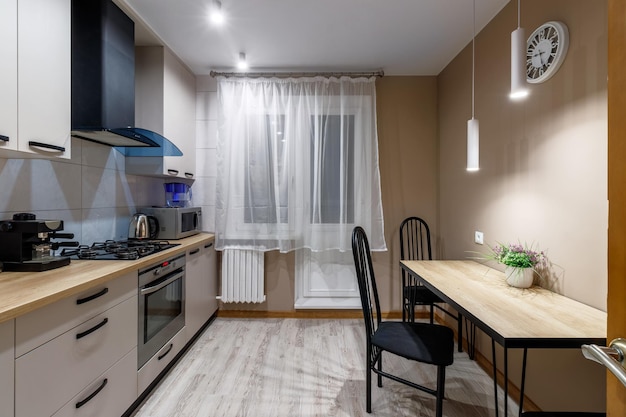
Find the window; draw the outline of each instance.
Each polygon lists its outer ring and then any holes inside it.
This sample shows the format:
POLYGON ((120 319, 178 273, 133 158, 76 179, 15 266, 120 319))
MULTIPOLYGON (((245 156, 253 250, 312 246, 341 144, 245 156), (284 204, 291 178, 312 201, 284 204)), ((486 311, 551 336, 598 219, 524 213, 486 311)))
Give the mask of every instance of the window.
POLYGON ((311 208, 311 224, 325 224, 354 223, 354 115, 322 115, 312 117, 310 156, 311 175, 310 182, 310 201, 315 203, 311 208))

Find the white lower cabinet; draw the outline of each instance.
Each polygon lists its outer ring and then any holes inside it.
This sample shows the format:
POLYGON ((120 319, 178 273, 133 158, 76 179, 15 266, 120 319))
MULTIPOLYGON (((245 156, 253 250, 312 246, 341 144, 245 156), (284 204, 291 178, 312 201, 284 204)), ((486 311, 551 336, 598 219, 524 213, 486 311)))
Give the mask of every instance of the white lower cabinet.
POLYGON ((139 395, 144 392, 148 387, 182 349, 186 343, 186 329, 183 328, 171 339, 137 372, 138 377, 137 382, 137 391, 139 395))
MULTIPOLYGON (((15 417, 51 416, 67 406, 69 401, 78 398, 77 402, 84 400, 102 384, 102 379, 98 382, 99 377, 110 374, 111 378, 93 399, 107 391, 125 390, 125 394, 118 399, 115 407, 124 410, 128 408, 136 398, 137 326, 137 273, 133 272, 72 297, 66 298, 15 319, 15 351, 14 355, 15 377, 14 381, 15 417), (126 377, 131 379, 125 385, 131 387, 130 391, 108 384, 120 379, 118 365, 122 360, 132 372, 126 371, 126 377)), ((83 413, 61 415, 100 415, 83 413)))
POLYGON ((137 352, 136 347, 105 372, 99 376, 80 393, 66 404, 63 408, 53 415, 53 417, 119 417, 127 410, 128 406, 134 402, 137 397, 137 374, 136 370, 137 358, 137 352))
POLYGON ((88 320, 127 299, 137 297, 137 284, 138 280, 136 272, 132 272, 112 281, 105 283, 73 296, 64 299, 19 317, 16 320, 16 358, 24 354, 88 320))
POLYGON ((14 319, 0 324, 0 416, 13 416, 14 408, 14 319))
POLYGON ((15 403, 15 417, 51 416, 69 400, 85 389, 95 378, 136 347, 137 323, 137 298, 133 297, 70 330, 28 353, 16 359, 15 366, 15 403))
POLYGON ((185 323, 187 330, 188 339, 191 339, 213 314, 217 309, 217 284, 216 255, 213 242, 209 242, 187 250, 186 265, 185 316, 185 323))

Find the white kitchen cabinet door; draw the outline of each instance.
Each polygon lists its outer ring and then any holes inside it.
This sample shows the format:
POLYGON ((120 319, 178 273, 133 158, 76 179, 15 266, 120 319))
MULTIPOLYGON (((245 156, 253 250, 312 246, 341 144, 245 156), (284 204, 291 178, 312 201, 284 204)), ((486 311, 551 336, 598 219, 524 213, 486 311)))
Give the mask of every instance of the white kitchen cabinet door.
POLYGON ((171 339, 149 360, 137 372, 137 388, 138 395, 141 395, 169 364, 184 347, 186 343, 186 329, 183 328, 171 339))
POLYGON ((195 76, 182 65, 169 49, 161 46, 144 46, 135 48, 135 126, 155 131, 162 135, 176 145, 182 152, 183 156, 143 157, 126 157, 126 172, 130 174, 192 179, 196 178, 195 159, 195 76))
POLYGON ((191 179, 195 178, 196 163, 195 152, 196 125, 195 118, 196 113, 195 108, 196 99, 195 76, 187 70, 169 50, 164 50, 164 130, 176 144, 183 153, 183 157, 165 157, 166 169, 170 170, 174 169, 179 171, 178 177, 191 179))
POLYGON ((211 261, 215 259, 215 253, 212 242, 189 249, 187 252, 186 265, 186 284, 185 315, 185 323, 187 331, 188 340, 194 337, 199 330, 209 318, 213 314, 212 305, 216 303, 215 296, 211 288, 211 282, 216 274, 214 270, 215 263, 211 261), (213 269, 210 268, 213 263, 213 269))
MULTIPOLYGON (((135 350, 137 345, 137 298, 133 297, 70 330, 15 360, 15 417, 49 416, 61 408, 71 399, 89 387, 96 378, 128 353, 135 350)), ((137 366, 135 357, 133 369, 137 366)))
POLYGON ((0 150, 8 149, 13 150, 17 150, 17 54, 17 0, 0 0, 0 55, 2 58, 2 65, 0 65, 0 150))
POLYGON ((0 416, 5 416, 9 417, 14 415, 14 328, 14 320, 0 323, 0 416))
POLYGON ((137 350, 134 349, 101 375, 79 394, 71 400, 60 410, 51 417, 114 417, 123 415, 137 397, 137 373, 136 369, 137 359, 137 350))
POLYGON ((70 0, 18 0, 18 44, 17 48, 18 66, 18 150, 33 153, 48 157, 70 158, 71 92, 71 5, 70 0))
POLYGON ((133 271, 122 276, 75 295, 68 297, 16 318, 16 347, 15 349, 17 358, 53 339, 60 335, 128 299, 137 299, 137 271, 133 271))

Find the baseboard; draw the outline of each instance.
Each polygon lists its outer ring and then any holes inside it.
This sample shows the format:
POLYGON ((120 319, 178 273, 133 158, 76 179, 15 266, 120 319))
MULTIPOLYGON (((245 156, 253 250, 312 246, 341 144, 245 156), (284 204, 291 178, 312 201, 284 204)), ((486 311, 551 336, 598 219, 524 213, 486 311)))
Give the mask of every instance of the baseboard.
MULTIPOLYGON (((286 318, 309 319, 358 319, 363 317, 361 309, 355 309, 319 310, 311 309, 287 311, 272 311, 250 310, 227 310, 219 309, 217 315, 218 317, 227 318, 286 318)), ((383 313, 383 318, 393 320, 402 318, 401 312, 392 311, 383 313)), ((428 318, 428 314, 423 312, 423 317, 420 313, 415 315, 419 318, 428 318)))

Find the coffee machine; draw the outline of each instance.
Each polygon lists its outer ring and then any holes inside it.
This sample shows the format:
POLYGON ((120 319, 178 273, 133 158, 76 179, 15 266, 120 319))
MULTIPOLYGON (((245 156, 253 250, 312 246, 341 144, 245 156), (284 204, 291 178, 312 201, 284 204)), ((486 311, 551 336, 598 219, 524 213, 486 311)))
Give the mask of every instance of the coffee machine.
POLYGON ((56 256, 51 253, 61 246, 77 247, 79 242, 68 241, 62 242, 51 242, 51 238, 74 239, 74 233, 59 233, 63 228, 63 220, 38 220, 33 213, 18 213, 13 215, 11 220, 0 220, 0 260, 4 271, 38 272, 57 268, 70 264, 70 257, 56 256))

